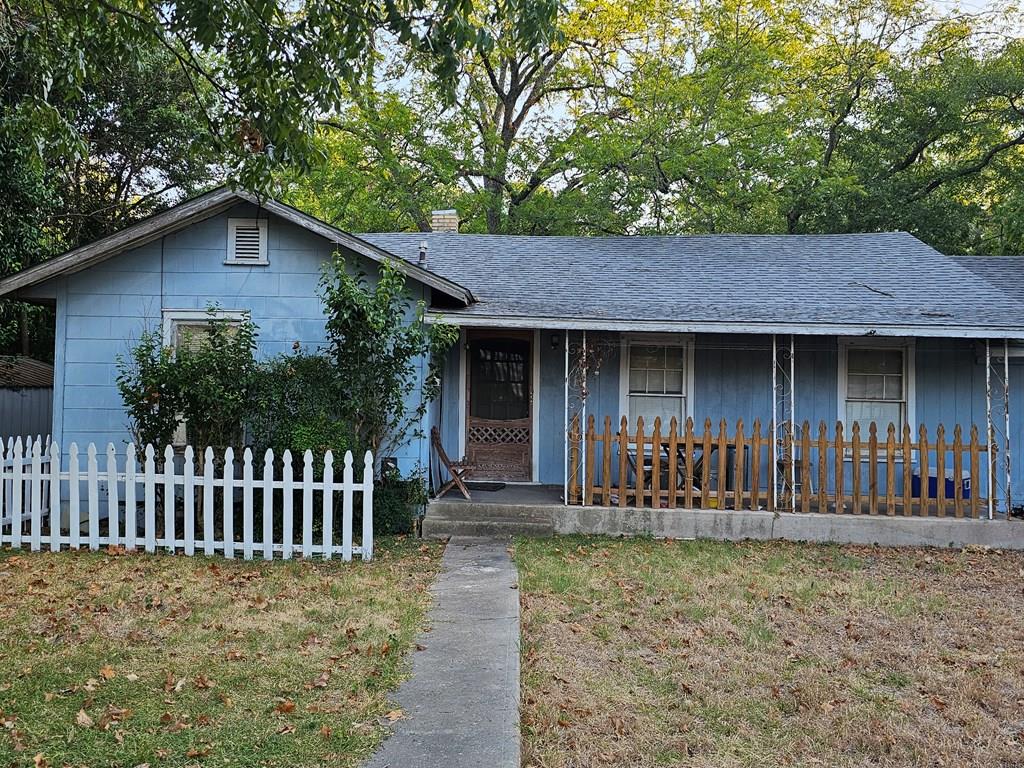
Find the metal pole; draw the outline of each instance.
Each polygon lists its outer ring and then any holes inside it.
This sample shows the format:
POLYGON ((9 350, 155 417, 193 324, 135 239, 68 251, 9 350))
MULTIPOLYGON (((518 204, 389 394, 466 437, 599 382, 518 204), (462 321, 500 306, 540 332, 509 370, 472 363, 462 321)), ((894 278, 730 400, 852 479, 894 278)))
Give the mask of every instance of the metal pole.
POLYGON ((1012 509, 1011 479, 1010 404, 1009 377, 1009 340, 1004 338, 1004 374, 1003 378, 1004 418, 1004 456, 1006 479, 1006 511, 1008 519, 1012 509))
MULTIPOLYGON (((582 336, 583 359, 582 384, 581 430, 585 435, 587 415, 587 410, 589 367, 589 360, 587 342, 587 332, 584 328, 582 336)), ((587 442, 585 438, 582 442, 581 453, 581 473, 583 481, 583 488, 587 488, 586 484, 589 480, 586 475, 587 457, 587 442)), ((581 497, 585 500, 586 494, 581 497)))
POLYGON ((564 333, 564 398, 563 421, 563 467, 564 471, 563 494, 563 503, 568 506, 569 464, 569 440, 568 429, 569 407, 569 334, 567 329, 564 333))
MULTIPOLYGON (((790 338, 789 361, 790 399, 790 430, 791 440, 790 455, 791 511, 796 512, 796 456, 795 443, 796 437, 795 428, 796 424, 795 413, 795 336, 791 333, 790 338)), ((802 478, 802 482, 807 482, 807 478, 802 478)))
MULTIPOLYGON (((988 502, 987 507, 988 519, 992 520, 994 511, 994 496, 996 492, 995 483, 995 464, 993 456, 994 446, 994 434, 992 418, 991 385, 991 357, 990 340, 986 338, 985 345, 986 375, 986 436, 988 447, 988 502)), ((927 483, 927 478, 922 480, 927 483)))
POLYGON ((773 492, 772 497, 772 511, 776 510, 779 490, 778 473, 778 419, 777 408, 778 398, 777 375, 777 336, 772 333, 772 432, 771 451, 773 492))

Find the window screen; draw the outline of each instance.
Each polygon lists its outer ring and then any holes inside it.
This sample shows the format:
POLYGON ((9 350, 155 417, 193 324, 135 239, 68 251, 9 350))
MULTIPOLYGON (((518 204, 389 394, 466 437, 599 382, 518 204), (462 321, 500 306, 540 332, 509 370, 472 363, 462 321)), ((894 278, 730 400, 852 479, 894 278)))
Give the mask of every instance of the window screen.
POLYGON ((471 384, 470 415, 477 418, 499 420, 527 419, 530 415, 529 392, 530 364, 530 341, 514 339, 482 339, 470 343, 469 350, 471 384))

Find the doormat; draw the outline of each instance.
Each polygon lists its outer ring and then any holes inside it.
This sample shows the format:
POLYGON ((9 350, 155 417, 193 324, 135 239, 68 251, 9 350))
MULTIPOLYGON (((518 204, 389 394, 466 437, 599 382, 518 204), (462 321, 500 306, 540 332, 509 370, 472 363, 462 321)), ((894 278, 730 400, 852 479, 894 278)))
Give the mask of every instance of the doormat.
POLYGON ((503 482, 471 481, 466 483, 468 488, 475 491, 498 491, 504 489, 507 485, 503 482))

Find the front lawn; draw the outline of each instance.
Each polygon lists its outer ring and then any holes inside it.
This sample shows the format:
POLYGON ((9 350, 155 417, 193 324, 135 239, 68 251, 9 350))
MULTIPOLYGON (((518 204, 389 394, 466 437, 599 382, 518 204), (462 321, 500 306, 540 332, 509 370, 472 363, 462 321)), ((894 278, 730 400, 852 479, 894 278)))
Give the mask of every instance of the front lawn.
POLYGON ((373 751, 383 735, 382 721, 402 716, 388 706, 387 697, 403 674, 405 655, 422 623, 430 599, 426 591, 440 564, 441 546, 403 540, 380 542, 373 562, 280 561, 271 563, 178 556, 71 552, 35 554, 0 552, 0 766, 152 766, 353 766, 373 751))
POLYGON ((1024 556, 1014 553, 913 550, 764 543, 675 542, 575 538, 516 542, 523 613, 523 765, 541 768, 605 766, 845 766, 1024 766, 1024 556))

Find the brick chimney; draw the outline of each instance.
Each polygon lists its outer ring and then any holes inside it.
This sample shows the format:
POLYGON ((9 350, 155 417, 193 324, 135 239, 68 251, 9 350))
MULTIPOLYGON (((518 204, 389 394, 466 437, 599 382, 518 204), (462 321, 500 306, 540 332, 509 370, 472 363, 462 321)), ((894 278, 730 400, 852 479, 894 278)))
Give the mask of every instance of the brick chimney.
POLYGON ((445 210, 435 210, 431 212, 431 231, 436 232, 442 232, 457 233, 459 230, 459 217, 456 209, 447 209, 445 210))

